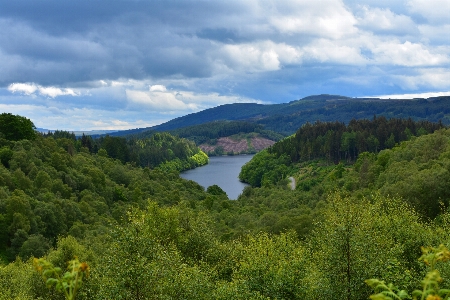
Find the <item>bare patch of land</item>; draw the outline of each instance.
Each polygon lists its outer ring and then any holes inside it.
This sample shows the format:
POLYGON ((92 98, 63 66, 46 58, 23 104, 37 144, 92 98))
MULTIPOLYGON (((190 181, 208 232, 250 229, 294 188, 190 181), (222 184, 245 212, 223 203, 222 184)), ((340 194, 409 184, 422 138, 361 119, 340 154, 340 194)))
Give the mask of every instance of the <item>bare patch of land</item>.
POLYGON ((242 153, 246 153, 257 152, 262 150, 274 144, 275 142, 271 140, 264 138, 260 137, 256 137, 240 139, 235 139, 228 137, 223 137, 218 139, 216 145, 203 144, 198 146, 205 152, 208 153, 216 152, 219 147, 219 152, 223 152, 223 154, 232 153, 237 154, 242 153))

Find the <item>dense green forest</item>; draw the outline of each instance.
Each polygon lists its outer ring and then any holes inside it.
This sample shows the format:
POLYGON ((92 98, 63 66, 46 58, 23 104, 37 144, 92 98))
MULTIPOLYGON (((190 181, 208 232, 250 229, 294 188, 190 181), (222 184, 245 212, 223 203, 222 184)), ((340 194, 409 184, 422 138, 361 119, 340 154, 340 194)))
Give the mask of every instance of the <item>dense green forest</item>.
MULTIPOLYGON (((439 278, 450 279, 450 265, 439 261, 448 259, 450 224, 448 185, 450 181, 450 131, 437 124, 414 123, 405 139, 367 153, 360 150, 349 159, 344 152, 338 165, 325 154, 294 160, 276 144, 277 153, 264 151, 254 157, 257 162, 262 156, 268 167, 261 187, 247 187, 237 201, 231 201, 218 186, 208 187, 206 191, 194 182, 181 179, 176 170, 156 167, 112 157, 101 142, 92 140, 91 149, 87 145, 89 138, 74 140, 69 133, 60 132, 51 136, 20 134, 13 137, 0 133, 0 299, 70 299, 62 292, 74 290, 74 285, 62 285, 82 281, 77 290, 76 299, 366 299, 372 294, 390 290, 404 299, 407 292, 419 289, 425 299, 429 293, 437 298, 440 284, 448 288, 448 280, 439 284, 439 278), (434 249, 424 247, 426 264, 418 260, 422 253, 421 246, 434 246, 445 245, 434 249), (295 178, 298 187, 294 190, 289 189, 287 175, 295 178), (273 171, 282 167, 281 176, 273 171)), ((387 126, 389 137, 405 130, 387 126)), ((147 141, 149 145, 162 144, 165 138, 147 141)), ((137 145, 124 140, 131 154, 137 145)), ((165 148, 176 154, 176 142, 165 148)), ((372 120, 362 127, 370 131, 372 120)), ((31 121, 25 128, 33 128, 31 121)), ((309 127, 325 125, 318 123, 309 127)))
POLYGON ((95 138, 83 134, 80 139, 76 139, 75 134, 62 131, 44 133, 44 137, 51 137, 55 139, 59 139, 64 138, 70 141, 67 147, 68 152, 79 151, 83 148, 90 153, 109 157, 120 160, 123 163, 129 163, 146 167, 153 168, 158 167, 167 170, 174 170, 181 171, 193 168, 207 164, 209 158, 192 141, 174 136, 168 133, 160 133, 152 132, 152 134, 147 136, 131 137, 127 139, 123 137, 116 137, 107 135, 95 138))
POLYGON ((253 160, 243 167, 240 176, 241 180, 259 188, 261 185, 274 184, 287 175, 295 163, 320 160, 328 164, 332 163, 336 164, 340 162, 352 163, 358 158, 359 154, 367 152, 376 153, 384 149, 390 149, 400 142, 408 140, 415 136, 426 135, 444 127, 442 123, 433 123, 426 121, 414 121, 410 119, 387 119, 383 117, 375 117, 371 120, 351 120, 348 125, 340 122, 317 122, 313 124, 307 123, 299 128, 296 134, 282 140, 255 156, 253 160))

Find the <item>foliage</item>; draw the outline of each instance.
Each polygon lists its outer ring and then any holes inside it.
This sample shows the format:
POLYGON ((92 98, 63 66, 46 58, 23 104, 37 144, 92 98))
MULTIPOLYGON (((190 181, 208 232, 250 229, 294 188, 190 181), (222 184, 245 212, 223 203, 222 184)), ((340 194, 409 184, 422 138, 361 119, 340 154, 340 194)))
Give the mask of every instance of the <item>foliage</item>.
POLYGON ((292 163, 317 159, 322 159, 337 163, 342 160, 349 162, 355 161, 360 153, 367 152, 377 153, 378 151, 394 147, 396 143, 410 139, 411 137, 420 135, 423 131, 427 133, 431 133, 443 127, 443 125, 424 121, 419 122, 415 122, 411 119, 387 119, 383 117, 375 117, 371 120, 358 120, 352 119, 347 126, 340 122, 322 122, 318 121, 314 124, 306 123, 291 137, 278 142, 268 149, 269 152, 277 156, 288 155, 292 163))
MULTIPOLYGON (((145 207, 147 198, 154 197, 163 205, 175 204, 181 201, 205 198, 206 194, 198 184, 182 180, 176 173, 164 172, 162 168, 151 170, 133 166, 105 156, 92 154, 84 151, 82 146, 77 152, 77 141, 65 138, 57 139, 50 137, 37 136, 35 140, 12 141, 10 146, 5 146, 8 154, 6 163, 0 165, 0 255, 11 261, 19 256, 25 259, 31 256, 42 256, 55 244, 58 236, 71 234, 81 238, 97 226, 104 227, 111 223, 120 221, 131 206, 145 207)), ((200 151, 181 161, 177 171, 207 163, 208 157, 200 151)), ((178 139, 174 138, 174 146, 178 139)), ((165 143, 163 137, 160 143, 165 143)))
POLYGON ((422 269, 414 260, 419 245, 428 244, 432 235, 428 227, 421 222, 417 214, 400 199, 392 198, 385 198, 375 194, 371 200, 363 199, 356 202, 349 197, 345 197, 335 194, 328 198, 330 204, 324 211, 323 221, 317 225, 312 234, 309 243, 314 263, 310 267, 308 279, 311 285, 311 293, 315 299, 363 299, 368 297, 370 291, 364 284, 365 278, 374 277, 388 279, 396 284, 409 285, 414 284, 422 269))
POLYGON ((290 171, 287 165, 289 164, 289 158, 284 155, 278 157, 275 155, 270 153, 269 151, 263 150, 255 155, 250 162, 247 163, 243 166, 239 175, 239 179, 244 182, 246 182, 255 187, 267 186, 276 184, 280 180, 286 178, 290 171))
POLYGON ((40 272, 46 281, 48 287, 54 286, 57 291, 64 293, 66 299, 71 300, 75 299, 75 297, 84 277, 89 275, 89 266, 85 262, 81 263, 76 256, 74 259, 68 262, 68 271, 61 276, 62 269, 58 267, 55 267, 49 262, 43 258, 37 259, 36 257, 33 261, 34 266, 37 271, 40 272))
MULTIPOLYGON (((427 265, 429 269, 425 277, 422 281, 422 290, 414 290, 412 293, 414 299, 437 299, 435 300, 446 299, 450 296, 450 289, 439 288, 439 284, 443 281, 437 268, 437 262, 445 262, 450 260, 450 252, 442 243, 438 248, 430 247, 422 247, 422 255, 419 260, 421 260, 427 265)), ((411 299, 411 297, 406 290, 400 290, 392 284, 385 285, 385 282, 377 279, 369 279, 365 281, 377 294, 371 295, 370 299, 388 300, 397 299, 411 299)))
MULTIPOLYGON (((450 130, 441 129, 431 134, 424 134, 430 127, 421 125, 416 131, 405 129, 403 133, 409 140, 398 143, 395 130, 387 131, 385 143, 397 142, 393 148, 371 153, 351 150, 360 131, 355 129, 343 131, 338 145, 344 149, 339 165, 326 158, 292 163, 290 153, 260 152, 241 172, 258 187, 246 187, 237 200, 228 200, 225 193, 214 184, 205 190, 195 182, 180 179, 178 170, 204 163, 208 158, 192 142, 164 133, 155 134, 147 139, 104 138, 117 150, 129 149, 128 163, 120 160, 120 152, 109 151, 96 139, 86 136, 76 140, 63 133, 46 137, 39 135, 33 140, 8 141, 0 138, 3 159, 0 170, 0 299, 63 299, 62 293, 46 288, 41 276, 33 270, 31 255, 44 258, 34 260, 49 270, 55 286, 63 287, 63 268, 76 255, 90 267, 89 277, 83 277, 83 285, 76 290, 78 299, 366 299, 373 293, 364 282, 367 278, 380 278, 372 283, 399 296, 400 288, 409 291, 420 285, 424 276, 428 283, 420 296, 428 297, 427 291, 438 291, 445 283, 430 287, 431 280, 450 277, 450 267, 439 263, 439 275, 425 277, 429 270, 417 260, 421 245, 448 244, 450 231, 449 195, 447 191, 450 130), (137 152, 148 158, 150 168, 139 166, 137 152), (291 191, 287 175, 296 180, 296 189, 291 191)), ((433 255, 442 250, 431 249, 424 258, 432 265, 433 255)), ((291 106, 313 105, 316 100, 306 99, 304 103, 291 102, 291 106)), ((372 133, 371 146, 381 147, 381 140, 372 133)), ((371 128, 368 120, 362 128, 371 128)))
POLYGON ((2 113, 0 116, 0 137, 4 136, 3 137, 8 140, 15 141, 26 139, 33 140, 36 134, 34 130, 35 127, 31 120, 24 117, 18 115, 14 115, 10 113, 2 113))

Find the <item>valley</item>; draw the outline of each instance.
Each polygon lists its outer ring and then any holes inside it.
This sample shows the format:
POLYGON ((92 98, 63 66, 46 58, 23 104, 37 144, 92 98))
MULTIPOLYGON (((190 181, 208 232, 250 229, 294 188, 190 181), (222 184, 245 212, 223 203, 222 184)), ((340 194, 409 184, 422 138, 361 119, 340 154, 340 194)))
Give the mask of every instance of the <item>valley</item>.
MULTIPOLYGON (((71 132, 57 131, 45 134, 34 132, 32 120, 9 114, 0 114, 0 282, 0 299, 61 299, 63 294, 47 287, 44 279, 61 280, 57 276, 66 270, 67 262, 80 267, 74 271, 79 277, 66 276, 71 284, 82 283, 76 299, 144 299, 152 297, 198 299, 236 299, 236 295, 242 295, 242 299, 363 299, 383 291, 382 280, 409 291, 416 290, 431 271, 449 279, 450 267, 443 262, 433 269, 418 260, 422 248, 426 256, 447 252, 449 228, 450 134, 444 122, 434 122, 435 114, 431 108, 419 118, 388 118, 383 115, 345 121, 308 121, 301 113, 277 132, 261 124, 263 113, 259 111, 257 120, 216 120, 167 131, 149 130, 122 136, 76 136, 71 132), (228 194, 213 177, 232 182, 227 174, 227 159, 240 158, 234 154, 256 153, 240 170, 239 179, 242 186, 236 195, 228 194), (202 185, 191 179, 184 179, 180 172, 197 171, 213 159, 225 160, 215 175, 200 175, 212 180, 202 185), (290 136, 286 136, 286 127, 301 124, 290 136)), ((280 122, 293 117, 269 117, 280 122)), ((429 293, 439 293, 440 286, 435 285, 429 293)), ((315 100, 297 105, 315 105, 315 100)), ((414 102, 420 109, 422 101, 414 102)), ((447 104, 441 98, 441 107, 447 104)))

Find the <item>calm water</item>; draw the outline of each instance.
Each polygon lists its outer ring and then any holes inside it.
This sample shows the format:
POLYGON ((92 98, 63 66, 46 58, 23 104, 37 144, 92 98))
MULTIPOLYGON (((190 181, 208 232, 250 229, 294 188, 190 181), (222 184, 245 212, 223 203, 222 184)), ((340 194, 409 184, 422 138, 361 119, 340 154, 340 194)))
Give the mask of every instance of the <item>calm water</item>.
POLYGON ((240 182, 238 178, 241 168, 246 162, 250 161, 253 155, 237 155, 235 156, 227 156, 211 157, 209 160, 209 164, 192 170, 185 171, 180 174, 182 178, 195 181, 205 188, 215 184, 222 188, 227 194, 230 199, 237 199, 247 184, 240 182))

